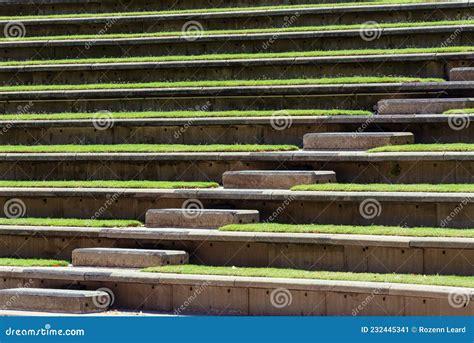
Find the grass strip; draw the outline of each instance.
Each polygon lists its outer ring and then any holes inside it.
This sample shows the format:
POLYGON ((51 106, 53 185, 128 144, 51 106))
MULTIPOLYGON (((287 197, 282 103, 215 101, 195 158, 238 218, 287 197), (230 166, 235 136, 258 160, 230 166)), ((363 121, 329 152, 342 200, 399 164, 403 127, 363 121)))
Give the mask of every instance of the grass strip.
POLYGON ((49 226, 56 227, 54 226, 67 227, 93 227, 97 228, 108 227, 138 227, 144 224, 135 220, 116 220, 94 219, 59 218, 0 218, 0 225, 29 226, 49 226))
POLYGON ((451 47, 415 48, 393 49, 370 49, 348 50, 310 51, 298 51, 266 53, 221 54, 189 55, 161 56, 125 57, 88 58, 82 59, 66 59, 44 60, 12 61, 1 61, 0 66, 46 65, 67 64, 110 63, 129 63, 152 62, 181 61, 231 60, 236 59, 254 59, 277 58, 317 57, 357 56, 376 55, 407 54, 457 53, 474 52, 474 46, 455 46, 451 47))
POLYGON ((379 282, 390 283, 415 284, 445 286, 467 287, 474 288, 474 276, 436 275, 400 274, 355 273, 347 272, 311 271, 293 269, 275 268, 258 268, 236 267, 223 267, 196 265, 178 265, 174 266, 151 267, 141 270, 145 272, 203 275, 214 275, 231 276, 254 277, 283 278, 302 279, 336 280, 345 281, 379 282))
POLYGON ((115 153, 138 152, 161 153, 201 152, 253 152, 276 151, 285 151, 298 150, 298 147, 293 145, 259 145, 255 144, 241 145, 237 144, 233 145, 214 144, 206 145, 163 144, 113 144, 111 145, 34 145, 30 146, 24 145, 0 145, 0 152, 21 153, 115 153))
POLYGON ((474 238, 474 229, 453 229, 445 228, 417 227, 411 228, 395 226, 385 226, 377 225, 365 226, 341 225, 305 224, 289 224, 267 223, 258 223, 254 224, 233 224, 224 226, 219 228, 220 231, 251 232, 291 233, 312 233, 335 234, 368 235, 395 236, 426 237, 446 237, 469 238, 474 238))
POLYGON ((399 145, 395 145, 379 147, 368 150, 369 153, 390 152, 469 152, 474 151, 474 144, 468 143, 449 143, 445 144, 415 144, 399 145))
POLYGON ((464 109, 454 109, 446 111, 442 114, 452 115, 451 114, 465 115, 474 114, 474 108, 466 108, 464 109))
POLYGON ((69 261, 60 260, 38 259, 31 259, 9 258, 0 258, 0 266, 4 266, 27 267, 60 267, 69 265, 69 261))
POLYGON ((325 184, 318 184, 298 185, 291 188, 294 191, 328 191, 351 192, 423 192, 446 193, 470 193, 474 192, 474 184, 368 184, 334 183, 329 183, 325 184))
POLYGON ((400 77, 383 76, 385 77, 369 77, 355 76, 353 77, 343 77, 310 79, 291 79, 269 80, 220 80, 165 82, 135 83, 116 83, 65 85, 58 84, 56 85, 30 85, 4 86, 0 87, 0 92, 31 91, 77 90, 123 89, 163 88, 189 88, 212 87, 269 86, 313 85, 344 84, 379 83, 395 83, 418 82, 443 82, 446 80, 438 78, 400 77))
POLYGON ((54 180, 48 181, 39 180, 39 181, 34 180, 34 181, 29 180, 25 181, 19 180, 0 180, 0 188, 5 188, 9 187, 16 188, 38 188, 42 187, 49 188, 143 188, 166 189, 178 189, 201 188, 215 188, 219 186, 216 182, 196 182, 174 181, 141 181, 137 180, 129 181, 109 180, 73 181, 54 180))
POLYGON ((347 110, 331 109, 329 110, 289 110, 267 111, 217 111, 213 112, 203 111, 180 111, 158 112, 109 112, 105 113, 101 112, 91 113, 77 113, 25 114, 12 114, 0 115, 0 121, 27 120, 73 120, 94 119, 106 117, 111 120, 118 119, 135 119, 158 118, 201 118, 224 117, 256 117, 289 116, 370 116, 373 112, 362 110, 347 110))
POLYGON ((165 37, 190 37, 195 36, 197 37, 209 35, 238 35, 257 34, 272 33, 276 34, 280 33, 322 31, 360 30, 362 28, 365 30, 373 28, 374 30, 396 28, 428 27, 451 26, 465 26, 474 24, 474 19, 469 20, 452 20, 425 22, 379 23, 374 23, 343 25, 307 26, 298 26, 270 28, 247 29, 229 30, 216 30, 192 31, 188 32, 184 31, 136 33, 101 34, 69 35, 47 36, 37 36, 13 38, 0 38, 0 41, 33 41, 72 40, 90 40, 95 42, 106 39, 125 39, 142 38, 165 37))
POLYGON ((364 6, 368 6, 392 4, 399 4, 422 3, 426 2, 426 0, 378 0, 376 1, 352 2, 342 3, 320 4, 292 5, 269 6, 249 7, 210 8, 198 9, 152 11, 132 12, 93 13, 64 14, 52 15, 44 15, 12 16, 1 16, 0 20, 12 20, 41 19, 77 18, 114 17, 132 16, 151 15, 182 14, 193 14, 219 12, 251 11, 268 10, 276 10, 285 9, 289 10, 294 9, 316 8, 364 6))

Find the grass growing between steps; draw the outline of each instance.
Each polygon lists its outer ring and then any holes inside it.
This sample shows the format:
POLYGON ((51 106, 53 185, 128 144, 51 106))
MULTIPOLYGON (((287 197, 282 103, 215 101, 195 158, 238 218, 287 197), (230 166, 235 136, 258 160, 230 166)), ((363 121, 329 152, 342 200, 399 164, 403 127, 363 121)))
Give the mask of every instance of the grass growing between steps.
POLYGON ((265 33, 275 34, 284 33, 311 32, 333 31, 369 29, 380 30, 378 29, 423 27, 460 26, 474 25, 474 20, 446 20, 444 21, 420 22, 386 23, 339 25, 311 26, 299 26, 268 28, 248 29, 226 30, 209 30, 190 32, 183 31, 162 32, 107 34, 100 35, 96 34, 74 35, 42 36, 28 36, 17 38, 0 38, 0 41, 24 41, 79 40, 93 40, 94 42, 107 39, 126 39, 141 38, 164 37, 192 37, 193 35, 197 37, 212 35, 241 35, 265 33))
POLYGON ((306 279, 332 280, 374 282, 414 284, 446 286, 467 287, 474 288, 474 276, 459 276, 429 275, 403 274, 387 274, 365 273, 338 272, 320 271, 309 271, 293 269, 273 268, 221 267, 197 265, 180 265, 178 266, 172 266, 152 267, 143 269, 144 272, 169 273, 200 275, 214 275, 231 276, 254 277, 283 278, 306 279))
POLYGON ((394 226, 382 226, 378 225, 366 226, 338 225, 302 224, 288 224, 266 223, 257 223, 255 224, 233 224, 224 226, 219 228, 220 231, 251 232, 291 233, 312 233, 335 234, 368 235, 424 237, 447 237, 470 238, 474 238, 474 229, 454 229, 438 228, 422 227, 410 228, 394 226))
POLYGON ((69 266, 69 261, 60 260, 38 259, 31 259, 9 258, 0 258, 0 266, 4 266, 27 267, 52 267, 69 266))
POLYGON ((474 144, 468 143, 450 143, 446 144, 415 144, 399 145, 395 145, 379 147, 368 150, 369 153, 390 152, 470 152, 474 151, 474 144))
POLYGON ((0 145, 0 153, 92 153, 173 153, 196 152, 257 152, 280 151, 291 151, 300 149, 296 146, 292 145, 258 145, 254 144, 242 145, 237 144, 233 145, 214 144, 206 145, 161 144, 113 144, 111 145, 35 145, 31 146, 21 145, 0 145))
POLYGON ((474 108, 466 108, 464 109, 455 109, 449 110, 443 113, 444 114, 450 115, 453 114, 463 115, 464 114, 474 114, 474 108))
POLYGON ((307 51, 299 51, 267 53, 222 54, 188 55, 164 56, 127 57, 111 58, 68 59, 42 60, 16 61, 1 61, 0 66, 46 65, 65 64, 110 63, 128 63, 151 62, 182 61, 230 60, 237 59, 254 59, 277 58, 317 57, 355 56, 378 55, 405 54, 422 54, 445 53, 453 53, 474 52, 474 46, 455 46, 451 47, 417 48, 391 49, 372 49, 350 50, 307 51))
POLYGON ((31 91, 77 90, 123 89, 163 88, 210 87, 268 86, 312 85, 347 84, 376 83, 394 83, 417 82, 443 82, 446 80, 439 78, 398 77, 365 77, 358 76, 354 77, 343 77, 310 79, 293 79, 259 80, 219 80, 166 82, 136 83, 84 84, 76 85, 62 84, 50 85, 30 85, 8 86, 0 87, 0 92, 31 91))
POLYGON ((64 227, 89 227, 100 228, 111 227, 115 228, 120 227, 122 228, 127 227, 136 227, 143 226, 143 223, 135 220, 115 220, 93 219, 50 218, 0 218, 0 225, 29 226, 49 226, 53 227, 57 226, 64 227))
POLYGON ((294 191, 329 191, 352 192, 423 192, 446 193, 456 193, 463 192, 470 193, 474 192, 474 184, 372 184, 328 183, 326 184, 320 184, 298 185, 291 188, 294 191))
POLYGON ((80 120, 101 118, 104 114, 108 119, 136 119, 159 118, 204 118, 227 117, 256 117, 289 116, 370 116, 373 112, 362 110, 341 110, 337 109, 321 110, 283 110, 274 111, 217 111, 213 112, 203 111, 179 111, 157 112, 130 112, 90 113, 63 113, 41 114, 12 114, 0 115, 0 122, 4 121, 23 120, 27 121, 34 120, 80 120))
POLYGON ((9 180, 0 180, 0 188, 5 188, 9 187, 16 188, 16 187, 23 188, 42 188, 40 187, 49 188, 130 188, 161 189, 190 189, 211 188, 215 188, 219 186, 219 184, 214 182, 197 182, 175 181, 141 181, 137 180, 129 181, 107 180, 75 181, 58 181, 54 180, 50 181, 31 181, 9 180))
POLYGON ((101 13, 90 13, 68 14, 25 16, 0 16, 0 20, 17 20, 15 21, 30 19, 42 19, 65 18, 74 18, 107 17, 111 16, 116 17, 129 16, 152 15, 181 14, 192 14, 201 13, 224 12, 247 11, 272 10, 289 10, 293 9, 318 8, 337 7, 368 6, 392 4, 399 4, 422 3, 427 1, 425 0, 378 0, 376 1, 355 2, 320 4, 292 5, 270 6, 248 7, 233 7, 194 9, 153 11, 135 12, 123 12, 101 13))

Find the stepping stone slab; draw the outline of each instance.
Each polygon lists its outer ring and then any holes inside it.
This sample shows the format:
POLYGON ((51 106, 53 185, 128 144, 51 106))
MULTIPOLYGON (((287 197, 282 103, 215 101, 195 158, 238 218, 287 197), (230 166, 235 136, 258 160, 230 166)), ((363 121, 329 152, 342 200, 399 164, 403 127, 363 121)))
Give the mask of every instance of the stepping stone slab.
POLYGON ((167 250, 135 249, 107 248, 81 248, 73 250, 72 255, 72 265, 77 266, 116 267, 125 268, 142 268, 154 266, 185 264, 189 262, 189 255, 184 251, 167 250))
POLYGON ((349 133, 344 132, 342 133, 312 133, 304 135, 303 140, 304 150, 365 150, 381 146, 393 145, 410 144, 414 144, 414 136, 412 133, 402 132, 384 132, 378 133, 366 132, 362 133, 348 132, 349 133))
POLYGON ((450 81, 474 81, 474 68, 465 67, 463 68, 454 68, 450 70, 449 77, 450 81))
POLYGON ((112 302, 111 297, 107 292, 101 291, 68 290, 56 289, 27 288, 16 288, 12 289, 6 289, 0 290, 0 304, 2 310, 14 310, 37 311, 50 312, 73 313, 92 313, 105 311, 112 302))
POLYGON ((400 99, 380 100, 377 105, 378 110, 378 114, 383 115, 406 114, 441 114, 448 110, 455 109, 470 108, 474 107, 474 98, 450 98, 438 99, 400 99))
POLYGON ((259 222, 259 212, 256 210, 238 210, 216 209, 177 208, 175 209, 152 209, 147 211, 146 216, 146 227, 153 227, 196 228, 217 228, 224 225, 231 224, 240 224, 255 223, 259 222))
POLYGON ((332 171, 297 171, 287 170, 283 171, 269 170, 258 171, 254 170, 246 170, 244 171, 228 171, 223 174, 223 184, 224 188, 275 189, 289 189, 293 186, 303 184, 311 184, 336 182, 336 174, 332 171))

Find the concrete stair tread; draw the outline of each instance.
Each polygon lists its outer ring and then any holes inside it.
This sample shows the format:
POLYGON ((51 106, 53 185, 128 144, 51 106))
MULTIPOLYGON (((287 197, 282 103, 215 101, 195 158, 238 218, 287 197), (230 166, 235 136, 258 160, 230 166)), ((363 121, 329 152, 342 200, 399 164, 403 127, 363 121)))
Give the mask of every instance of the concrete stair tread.
POLYGON ((356 150, 365 150, 381 146, 391 145, 412 144, 415 142, 413 134, 408 132, 330 132, 328 133, 309 133, 304 135, 303 142, 304 150, 325 150, 323 149, 345 150, 349 149, 356 150))
POLYGON ((474 67, 458 67, 460 68, 455 68, 451 69, 449 73, 449 77, 450 81, 470 81, 474 80, 474 67))
MULTIPOLYGON (((387 99, 381 100, 377 103, 378 113, 381 115, 408 114, 414 114, 419 115, 437 113, 441 114, 446 111, 452 109, 458 109, 474 107, 474 98, 461 97, 455 98, 449 97, 451 98, 425 98, 403 99, 387 99)), ((461 83, 465 81, 457 81, 461 83)))

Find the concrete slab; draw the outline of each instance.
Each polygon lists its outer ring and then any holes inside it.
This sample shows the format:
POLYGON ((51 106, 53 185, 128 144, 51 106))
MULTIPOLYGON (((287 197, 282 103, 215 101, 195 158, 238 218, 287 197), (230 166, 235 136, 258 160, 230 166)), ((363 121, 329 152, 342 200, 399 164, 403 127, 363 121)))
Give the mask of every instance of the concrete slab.
POLYGON ((414 99, 394 99, 380 100, 377 104, 377 110, 378 114, 383 115, 408 114, 431 114, 436 113, 441 114, 448 110, 455 109, 471 108, 474 107, 474 98, 468 98, 460 97, 458 98, 440 98, 432 99, 434 98, 414 99))
POLYGON ((362 132, 358 133, 336 132, 330 133, 309 133, 303 136, 303 142, 304 150, 365 150, 381 146, 391 145, 414 144, 414 136, 412 133, 404 132, 362 132))
POLYGON ((460 68, 454 68, 450 70, 449 75, 449 80, 452 81, 474 81, 474 68, 470 67, 462 67, 460 68))
POLYGON ((143 268, 153 266, 171 265, 188 263, 189 256, 185 251, 169 250, 136 249, 114 248, 82 248, 73 250, 72 255, 72 265, 77 266, 117 267, 124 268, 143 268))

